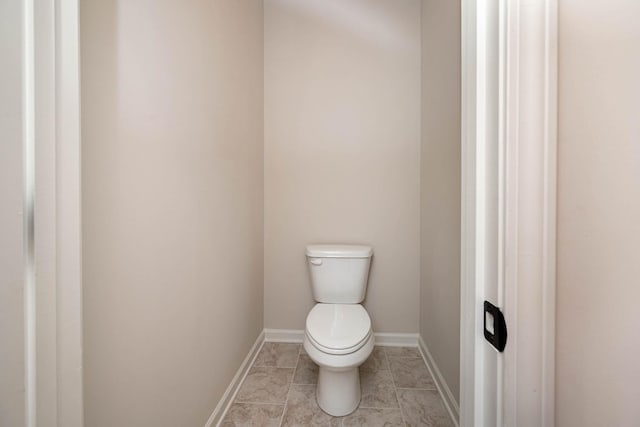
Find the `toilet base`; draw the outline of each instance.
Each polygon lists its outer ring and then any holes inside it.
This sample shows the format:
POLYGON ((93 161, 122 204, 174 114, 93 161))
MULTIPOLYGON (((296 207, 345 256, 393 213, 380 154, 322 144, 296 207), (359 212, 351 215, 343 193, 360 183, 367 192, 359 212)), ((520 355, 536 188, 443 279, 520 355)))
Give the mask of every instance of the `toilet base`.
POLYGON ((325 412, 334 416, 342 416, 347 415, 355 411, 359 404, 361 399, 361 393, 359 373, 358 367, 351 368, 335 369, 320 366, 316 391, 316 397, 319 407, 325 412))

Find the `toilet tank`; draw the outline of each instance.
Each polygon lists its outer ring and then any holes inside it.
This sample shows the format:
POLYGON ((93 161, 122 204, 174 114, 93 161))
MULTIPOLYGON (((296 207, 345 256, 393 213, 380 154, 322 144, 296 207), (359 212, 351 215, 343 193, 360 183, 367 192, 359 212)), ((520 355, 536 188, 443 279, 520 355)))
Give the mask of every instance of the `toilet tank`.
POLYGON ((313 296, 317 302, 354 304, 362 302, 365 298, 369 273, 370 263, 373 252, 372 247, 364 245, 314 245, 306 246, 306 256, 310 274, 313 296))

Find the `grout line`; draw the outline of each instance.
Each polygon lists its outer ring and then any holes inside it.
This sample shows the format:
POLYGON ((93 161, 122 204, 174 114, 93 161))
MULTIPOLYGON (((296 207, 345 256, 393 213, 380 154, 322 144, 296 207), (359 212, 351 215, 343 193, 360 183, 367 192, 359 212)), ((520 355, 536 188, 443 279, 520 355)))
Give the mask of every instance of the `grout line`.
POLYGON ((371 406, 358 406, 357 409, 368 409, 383 410, 387 411, 388 410, 396 410, 401 411, 401 409, 398 405, 398 407, 389 407, 371 406))
POLYGON ((299 385, 304 385, 309 386, 313 385, 313 386, 317 385, 317 382, 312 384, 308 383, 299 383, 295 382, 295 375, 297 371, 298 366, 300 363, 300 359, 303 354, 304 349, 302 344, 300 344, 300 348, 298 356, 298 360, 296 364, 296 366, 294 370, 294 378, 292 382, 292 384, 299 385))
POLYGON ((437 388, 420 388, 402 387, 397 387, 398 390, 413 390, 432 391, 438 391, 437 388))
POLYGON ((283 426, 282 425, 284 421, 285 414, 287 413, 288 408, 288 404, 291 391, 293 383, 289 383, 289 387, 285 400, 283 411, 280 419, 279 426, 283 426))
MULTIPOLYGON (((416 356, 410 355, 412 356, 394 355, 386 355, 390 358, 395 359, 422 359, 422 357, 420 354, 416 356)), ((386 352, 385 350, 385 354, 387 354, 386 352)))
POLYGON ((272 403, 253 401, 234 401, 233 404, 237 404, 235 403, 242 404, 262 405, 280 406, 282 406, 285 404, 283 403, 272 403))
POLYGON ((394 389, 394 391, 397 401, 404 427, 405 426, 407 425, 402 407, 398 394, 398 389, 396 386, 391 369, 390 361, 385 348, 384 352, 384 355, 388 365, 394 389))
POLYGON ((399 406, 395 407, 376 406, 363 406, 359 405, 358 408, 359 409, 375 409, 392 410, 396 410, 400 409, 399 406))
POLYGON ((297 384, 293 381, 295 381, 295 377, 298 369, 298 367, 300 364, 300 360, 302 352, 302 344, 299 345, 299 346, 296 364, 295 368, 294 366, 294 371, 292 379, 292 384, 297 384))
POLYGON ((294 384, 293 382, 294 380, 298 365, 300 364, 300 357, 302 350, 302 345, 300 345, 299 348, 297 360, 296 365, 293 372, 285 400, 283 411, 280 418, 279 427, 281 427, 284 421, 284 418, 288 408, 289 397, 291 392, 292 387, 294 384))
POLYGON ((423 358, 421 357, 416 357, 410 356, 412 357, 400 356, 389 356, 389 358, 394 359, 400 359, 415 360, 419 360, 423 358))

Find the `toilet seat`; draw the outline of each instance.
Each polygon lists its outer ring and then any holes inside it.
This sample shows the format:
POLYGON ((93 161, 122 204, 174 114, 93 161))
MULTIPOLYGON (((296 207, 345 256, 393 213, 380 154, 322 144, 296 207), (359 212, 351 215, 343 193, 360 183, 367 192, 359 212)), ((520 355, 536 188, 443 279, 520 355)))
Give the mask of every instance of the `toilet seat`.
POLYGON ((334 355, 349 354, 357 351, 369 340, 372 334, 370 317, 362 305, 358 304, 331 304, 319 303, 314 306, 307 316, 305 333, 315 348, 324 353, 334 355))

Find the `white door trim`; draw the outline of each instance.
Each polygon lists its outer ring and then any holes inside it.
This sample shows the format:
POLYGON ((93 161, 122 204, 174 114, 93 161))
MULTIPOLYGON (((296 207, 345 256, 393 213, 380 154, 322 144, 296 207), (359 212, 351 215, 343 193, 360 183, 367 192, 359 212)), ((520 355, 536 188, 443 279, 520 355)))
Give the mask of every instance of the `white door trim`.
MULTIPOLYGON (((555 348, 555 291, 557 104, 557 0, 500 0, 501 18, 500 44, 501 58, 501 133, 505 140, 499 145, 502 174, 499 205, 501 249, 498 255, 504 287, 503 308, 509 331, 501 382, 502 392, 497 398, 503 426, 554 426, 555 348)), ((482 226, 486 195, 479 179, 487 147, 480 135, 484 89, 482 76, 485 50, 483 32, 486 1, 462 0, 462 174, 461 309, 461 403, 460 426, 482 426, 483 413, 481 357, 479 349, 486 344, 482 338, 482 290, 479 278, 478 251, 484 246, 482 226)))
POLYGON ((505 317, 512 330, 510 346, 505 351, 504 393, 505 397, 504 416, 505 425, 532 426, 554 426, 555 352, 555 280, 556 246, 557 90, 557 0, 513 0, 507 2, 506 63, 506 143, 505 162, 506 170, 505 209, 505 317))
POLYGON ((35 220, 36 285, 36 379, 35 426, 82 427, 83 421, 82 331, 81 193, 79 35, 78 0, 46 0, 34 2, 29 0, 33 6, 34 37, 35 87, 33 94, 35 102, 35 179, 36 195, 35 220))
POLYGON ((486 289, 498 289, 494 304, 501 307, 501 283, 486 283, 503 262, 500 251, 500 222, 488 216, 497 215, 502 221, 504 212, 500 205, 501 189, 504 176, 488 169, 490 162, 499 164, 502 158, 496 153, 503 141, 503 112, 502 91, 494 92, 503 86, 502 81, 504 64, 501 53, 504 32, 498 32, 496 25, 503 27, 503 0, 462 0, 461 12, 462 44, 462 58, 461 164, 461 282, 460 427, 480 427, 495 415, 494 423, 501 424, 502 394, 501 390, 502 356, 497 356, 495 378, 489 379, 486 367, 488 363, 485 359, 488 345, 483 335, 484 304, 486 289), (487 253, 489 247, 497 247, 497 253, 487 253), (500 78, 496 79, 492 73, 500 72, 500 78), (495 392, 495 396, 487 394, 495 392))
POLYGON ((79 8, 77 0, 57 0, 55 20, 56 60, 56 152, 57 156, 56 173, 57 240, 58 346, 58 426, 81 427, 83 423, 82 328, 82 252, 81 229, 81 150, 80 127, 80 75, 79 52, 79 8))

